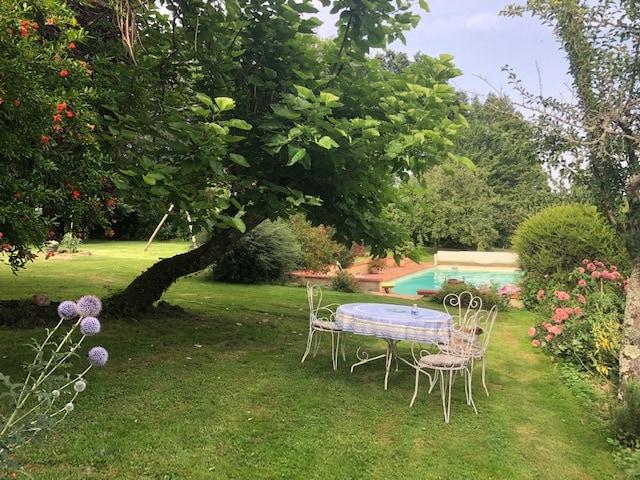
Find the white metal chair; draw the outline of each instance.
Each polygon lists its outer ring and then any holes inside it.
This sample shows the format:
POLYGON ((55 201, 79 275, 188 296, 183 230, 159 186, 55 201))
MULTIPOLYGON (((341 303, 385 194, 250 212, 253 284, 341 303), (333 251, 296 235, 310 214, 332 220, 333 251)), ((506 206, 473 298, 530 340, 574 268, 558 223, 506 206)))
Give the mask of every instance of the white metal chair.
POLYGON ((309 330, 306 348, 302 358, 301 363, 305 361, 313 346, 313 356, 315 357, 319 347, 320 339, 319 333, 329 333, 331 336, 331 343, 332 347, 331 352, 333 368, 337 369, 339 349, 341 349, 343 360, 346 360, 344 340, 341 343, 341 331, 336 327, 335 320, 335 307, 339 306, 336 304, 322 305, 322 291, 321 286, 307 282, 307 292, 309 307, 309 330))
POLYGON ((475 295, 469 291, 463 291, 459 293, 448 293, 443 299, 443 306, 446 312, 451 315, 454 323, 462 327, 465 327, 468 320, 474 313, 482 309, 482 301, 481 297, 475 295))
POLYGON ((486 353, 491 335, 498 312, 497 306, 493 306, 490 311, 480 310, 475 316, 476 321, 473 333, 468 326, 464 327, 454 326, 452 333, 452 340, 449 345, 442 345, 441 350, 445 351, 453 345, 460 342, 470 341, 472 343, 470 351, 472 358, 472 364, 471 373, 473 376, 473 368, 475 365, 475 361, 481 361, 482 369, 482 385, 488 397, 489 395, 488 389, 486 385, 486 353))
MULTIPOLYGON (((414 360, 414 367, 416 371, 415 388, 410 407, 412 407, 418 394, 420 375, 424 373, 429 379, 429 394, 433 389, 435 385, 439 380, 445 422, 449 424, 452 387, 456 374, 461 374, 464 380, 466 401, 468 405, 472 405, 476 415, 478 412, 472 397, 471 384, 473 364, 473 358, 472 349, 475 341, 470 335, 466 341, 451 342, 450 330, 439 333, 438 337, 442 343, 439 343, 436 351, 425 349, 415 350, 416 344, 411 348, 414 360)), ((478 314, 473 314, 468 321, 469 329, 475 329, 478 314)))

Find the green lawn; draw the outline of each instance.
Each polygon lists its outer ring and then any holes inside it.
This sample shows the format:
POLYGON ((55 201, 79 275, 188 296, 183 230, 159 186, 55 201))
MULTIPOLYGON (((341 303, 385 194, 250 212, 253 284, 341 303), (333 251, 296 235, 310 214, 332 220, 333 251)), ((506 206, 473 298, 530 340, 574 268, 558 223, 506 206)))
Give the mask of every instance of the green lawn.
MULTIPOLYGON (((414 407, 409 409, 415 373, 405 364, 390 375, 388 391, 383 390, 384 365, 377 361, 349 371, 357 346, 384 349, 383 340, 352 335, 347 346, 348 361, 332 371, 328 342, 324 342, 317 357, 300 364, 308 327, 306 291, 299 286, 240 286, 210 283, 203 274, 177 281, 163 299, 187 310, 153 318, 103 320, 103 333, 82 346, 102 345, 110 351, 110 361, 103 369, 92 369, 87 378, 88 387, 58 433, 23 451, 22 460, 29 464, 38 479, 317 479, 604 479, 625 478, 616 468, 601 424, 559 380, 555 366, 530 347, 526 332, 533 320, 528 312, 513 310, 500 312, 487 358, 489 398, 477 382, 474 390, 479 416, 465 403, 461 381, 455 384, 450 424, 444 424, 439 396, 422 388, 414 407)), ((84 294, 104 295, 123 286, 158 258, 187 249, 186 244, 155 243, 144 253, 144 243, 109 243, 84 245, 93 254, 39 260, 15 277, 8 268, 0 269, 1 299, 28 298, 41 291, 55 300, 75 299, 84 294)), ((42 337, 43 329, 0 330, 0 371, 17 377, 30 352, 24 345, 31 337, 42 337)), ((327 291, 326 302, 381 301, 381 297, 327 291)), ((401 354, 408 355, 409 344, 401 345, 401 354)), ((409 303, 385 297, 384 302, 409 303)))

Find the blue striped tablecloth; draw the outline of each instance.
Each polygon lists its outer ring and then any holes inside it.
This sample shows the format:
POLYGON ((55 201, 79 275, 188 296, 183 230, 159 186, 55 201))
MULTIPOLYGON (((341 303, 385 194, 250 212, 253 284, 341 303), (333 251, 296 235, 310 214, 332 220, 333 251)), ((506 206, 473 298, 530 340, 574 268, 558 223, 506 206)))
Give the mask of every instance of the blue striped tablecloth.
POLYGON ((348 332, 360 335, 374 336, 391 340, 405 340, 429 343, 435 343, 448 337, 452 322, 452 317, 444 312, 422 308, 418 308, 418 315, 412 315, 410 306, 373 303, 355 303, 340 305, 335 312, 336 327, 348 332))

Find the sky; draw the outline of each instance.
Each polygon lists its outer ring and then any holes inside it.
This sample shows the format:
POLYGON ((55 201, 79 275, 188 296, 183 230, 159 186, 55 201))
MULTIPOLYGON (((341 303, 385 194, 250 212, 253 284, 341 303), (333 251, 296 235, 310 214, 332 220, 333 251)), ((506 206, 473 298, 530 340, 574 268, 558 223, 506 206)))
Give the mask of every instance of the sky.
MULTIPOLYGON (((522 4, 524 0, 427 0, 431 13, 420 10, 421 20, 418 26, 406 34, 406 45, 396 42, 389 48, 393 50, 406 52, 410 59, 418 52, 434 57, 446 53, 454 56, 453 63, 464 73, 450 82, 456 89, 483 96, 492 92, 505 94, 513 97, 516 93, 508 83, 507 73, 501 68, 508 64, 531 93, 571 100, 569 87, 570 80, 567 75, 568 65, 560 46, 556 41, 550 28, 541 24, 540 20, 529 17, 500 17, 499 12, 509 3, 522 4)), ((330 27, 326 26, 318 34, 324 37, 331 34, 330 27)))

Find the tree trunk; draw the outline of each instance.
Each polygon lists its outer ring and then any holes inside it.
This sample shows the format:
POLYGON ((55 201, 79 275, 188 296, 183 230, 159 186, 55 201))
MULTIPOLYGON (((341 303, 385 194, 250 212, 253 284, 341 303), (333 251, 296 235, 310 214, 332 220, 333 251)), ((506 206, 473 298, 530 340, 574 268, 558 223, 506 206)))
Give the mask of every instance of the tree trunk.
POLYGON ((622 329, 620 355, 620 397, 623 396, 625 383, 631 379, 640 380, 640 266, 634 265, 630 279, 626 297, 626 305, 622 329))
POLYGON ((640 381, 640 239, 637 234, 640 230, 640 175, 634 175, 630 179, 626 187, 628 205, 626 241, 626 248, 632 263, 632 270, 626 295, 626 304, 620 342, 620 353, 619 366, 620 370, 619 393, 621 399, 624 394, 624 387, 629 380, 640 381))
MULTIPOLYGON (((215 230, 210 240, 194 250, 165 259, 159 261, 132 281, 125 290, 108 298, 104 301, 106 313, 110 315, 131 316, 151 309, 156 302, 160 300, 164 292, 176 281, 183 276, 195 273, 204 269, 233 247, 244 234, 233 228, 215 230)), ((265 219, 261 217, 249 215, 244 217, 247 233, 265 219)))

